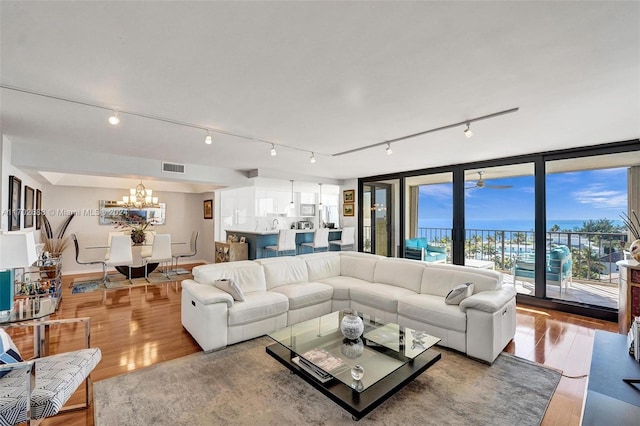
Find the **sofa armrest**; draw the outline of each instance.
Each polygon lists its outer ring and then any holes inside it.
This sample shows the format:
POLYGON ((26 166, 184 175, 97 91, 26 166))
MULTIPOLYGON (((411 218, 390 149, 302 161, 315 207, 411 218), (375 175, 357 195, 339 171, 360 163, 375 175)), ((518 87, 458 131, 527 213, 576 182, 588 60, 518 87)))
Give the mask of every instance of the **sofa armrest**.
POLYGON ((204 305, 208 305, 218 303, 226 303, 230 307, 234 305, 234 300, 232 296, 214 286, 210 285, 197 283, 196 281, 188 279, 181 282, 183 290, 187 290, 191 296, 195 298, 204 305))
POLYGON ((483 291, 473 295, 463 300, 459 305, 461 310, 465 312, 469 309, 475 309, 489 313, 493 313, 498 311, 508 302, 515 297, 516 291, 512 286, 503 285, 501 289, 490 291, 483 291))

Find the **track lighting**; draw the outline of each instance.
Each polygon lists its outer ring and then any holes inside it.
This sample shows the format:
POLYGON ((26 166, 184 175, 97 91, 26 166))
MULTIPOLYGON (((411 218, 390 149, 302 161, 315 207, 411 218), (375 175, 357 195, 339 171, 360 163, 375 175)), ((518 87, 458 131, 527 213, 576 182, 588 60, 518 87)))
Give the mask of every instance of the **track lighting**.
POLYGON ((310 163, 312 163, 312 164, 316 162, 316 160, 314 152, 311 152, 310 163))
POLYGON ((470 124, 468 121, 466 124, 467 128, 464 131, 464 135, 465 133, 466 138, 471 138, 473 136, 473 132, 470 129, 470 124))
POLYGON ((392 155, 393 153, 393 149, 392 151, 390 143, 387 143, 386 154, 388 155, 392 155))
POLYGON ((207 129, 207 134, 205 138, 205 144, 210 145, 212 144, 212 137, 207 129))
POLYGON ((271 144, 270 155, 272 156, 276 156, 277 154, 277 152, 274 144, 271 144))
POLYGON ((112 125, 118 125, 120 121, 119 117, 119 113, 116 111, 114 111, 112 115, 108 118, 109 123, 112 125))

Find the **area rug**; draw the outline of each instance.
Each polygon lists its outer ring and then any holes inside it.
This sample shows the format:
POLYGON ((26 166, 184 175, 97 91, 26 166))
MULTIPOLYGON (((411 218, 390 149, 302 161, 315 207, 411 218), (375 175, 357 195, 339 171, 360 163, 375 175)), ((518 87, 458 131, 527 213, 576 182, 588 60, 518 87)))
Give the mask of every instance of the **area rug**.
POLYGON ((149 274, 149 279, 141 278, 132 279, 131 284, 126 277, 124 277, 102 283, 102 279, 89 280, 85 279, 83 280, 79 279, 71 284, 71 294, 75 294, 86 293, 94 291, 101 291, 107 289, 122 289, 132 287, 145 286, 143 285, 165 283, 180 282, 184 280, 194 278, 191 274, 172 275, 168 278, 160 273, 149 274))
MULTIPOLYGON (((330 425, 354 423, 348 413, 265 353, 265 347, 273 342, 269 337, 261 337, 208 354, 201 352, 94 383, 94 408, 95 424, 101 426, 124 425, 215 425, 219 424, 256 425, 330 425)), ((492 366, 472 360, 459 353, 442 348, 437 348, 442 354, 441 360, 361 420, 357 424, 383 425, 539 425, 561 376, 561 372, 506 354, 501 354, 492 366)))

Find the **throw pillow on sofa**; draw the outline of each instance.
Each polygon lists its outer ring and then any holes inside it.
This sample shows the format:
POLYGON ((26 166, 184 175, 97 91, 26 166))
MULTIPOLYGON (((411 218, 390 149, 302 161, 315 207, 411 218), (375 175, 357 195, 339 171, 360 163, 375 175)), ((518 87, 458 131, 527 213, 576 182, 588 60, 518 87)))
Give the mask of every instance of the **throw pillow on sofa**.
MULTIPOLYGON (((19 351, 11 338, 4 329, 0 328, 0 364, 8 364, 22 362, 23 360, 20 355, 19 351)), ((2 377, 8 373, 8 371, 3 371, 5 372, 0 372, 0 377, 2 377)))
POLYGON ((445 303, 452 305, 457 305, 465 299, 473 294, 473 290, 474 286, 473 283, 465 283, 455 287, 449 291, 445 298, 445 303))
POLYGON ((231 279, 220 279, 215 281, 214 282, 214 286, 221 290, 225 291, 231 295, 235 301, 245 301, 243 293, 239 286, 231 279))

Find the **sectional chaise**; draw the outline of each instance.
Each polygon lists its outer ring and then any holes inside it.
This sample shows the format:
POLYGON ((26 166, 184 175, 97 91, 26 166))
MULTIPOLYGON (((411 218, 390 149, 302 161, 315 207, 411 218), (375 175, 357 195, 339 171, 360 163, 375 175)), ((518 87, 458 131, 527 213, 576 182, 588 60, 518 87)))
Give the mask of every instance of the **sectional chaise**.
POLYGON ((228 345, 260 336, 280 328, 345 308, 372 315, 414 329, 422 330, 441 339, 440 345, 460 351, 473 358, 492 363, 515 334, 515 291, 513 286, 503 284, 501 272, 454 265, 438 264, 352 252, 326 252, 302 255, 203 265, 193 268, 194 279, 182 281, 181 323, 205 351, 221 349, 228 345))

